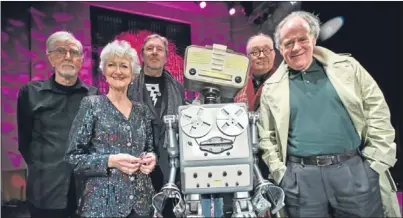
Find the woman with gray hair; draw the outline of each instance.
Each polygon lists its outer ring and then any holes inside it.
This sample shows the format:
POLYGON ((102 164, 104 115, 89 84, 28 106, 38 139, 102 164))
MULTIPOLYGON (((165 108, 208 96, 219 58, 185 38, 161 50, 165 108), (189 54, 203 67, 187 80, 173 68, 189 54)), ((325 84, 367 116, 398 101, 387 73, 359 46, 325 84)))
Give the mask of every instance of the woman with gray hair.
POLYGON ((156 165, 156 156, 154 152, 152 128, 150 119, 151 114, 147 106, 129 100, 127 96, 128 84, 139 74, 140 68, 137 53, 128 42, 116 40, 106 46, 102 51, 100 57, 100 68, 110 87, 106 96, 92 96, 83 98, 79 111, 73 123, 68 143, 69 148, 65 157, 68 162, 73 165, 74 171, 82 180, 83 191, 79 197, 79 215, 85 217, 124 217, 147 216, 152 215, 152 198, 154 191, 149 174, 156 165))

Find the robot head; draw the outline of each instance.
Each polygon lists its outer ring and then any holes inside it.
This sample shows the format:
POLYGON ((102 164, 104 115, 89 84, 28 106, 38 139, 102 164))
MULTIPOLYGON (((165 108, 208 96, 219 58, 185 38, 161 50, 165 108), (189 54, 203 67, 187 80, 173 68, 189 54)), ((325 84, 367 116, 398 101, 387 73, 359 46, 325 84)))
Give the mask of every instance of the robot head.
POLYGON ((184 85, 186 89, 201 92, 206 88, 213 88, 219 90, 220 97, 233 98, 241 88, 242 89, 246 84, 247 78, 249 74, 249 67, 250 63, 249 58, 245 55, 228 50, 225 45, 213 44, 213 46, 208 46, 204 47, 191 45, 187 47, 185 54, 184 67, 184 85))

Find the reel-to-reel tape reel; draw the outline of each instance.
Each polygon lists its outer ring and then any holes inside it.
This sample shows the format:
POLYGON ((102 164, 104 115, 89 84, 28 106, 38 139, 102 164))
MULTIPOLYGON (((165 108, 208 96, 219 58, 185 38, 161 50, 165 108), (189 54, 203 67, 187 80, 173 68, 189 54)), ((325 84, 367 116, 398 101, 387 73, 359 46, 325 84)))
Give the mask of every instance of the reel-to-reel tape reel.
POLYGON ((253 156, 250 138, 249 118, 246 104, 242 103, 234 104, 219 104, 189 105, 179 107, 179 146, 182 187, 183 194, 190 193, 194 194, 213 193, 236 192, 248 191, 252 190, 253 162, 253 156))
POLYGON ((265 213, 274 205, 273 213, 283 206, 284 192, 278 187, 263 178, 257 164, 258 138, 256 124, 258 113, 248 111, 247 103, 236 103, 220 104, 220 98, 233 98, 246 84, 249 73, 250 59, 244 54, 236 53, 229 49, 225 45, 213 44, 213 46, 202 47, 198 46, 188 46, 185 53, 184 80, 185 89, 200 92, 199 99, 191 105, 183 105, 178 108, 178 114, 165 115, 166 133, 169 142, 166 146, 170 162, 170 171, 169 180, 153 198, 153 205, 156 216, 161 217, 165 201, 169 198, 179 200, 174 207, 174 211, 177 217, 203 217, 203 207, 210 206, 202 204, 203 194, 233 193, 233 217, 254 217, 265 213), (181 188, 176 187, 176 174, 178 166, 180 170, 181 188), (249 192, 253 190, 255 183, 254 198, 251 198, 249 192), (184 196, 185 201, 181 201, 181 192, 184 196), (278 194, 274 195, 267 195, 268 192, 278 194))

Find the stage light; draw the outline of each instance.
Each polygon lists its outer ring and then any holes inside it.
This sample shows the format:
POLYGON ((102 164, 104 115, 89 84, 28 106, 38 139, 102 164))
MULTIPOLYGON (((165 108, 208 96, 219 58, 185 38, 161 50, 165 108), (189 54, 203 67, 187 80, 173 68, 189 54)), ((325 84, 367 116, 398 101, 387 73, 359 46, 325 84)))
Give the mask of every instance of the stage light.
POLYGON ((201 9, 202 8, 205 8, 207 4, 205 1, 201 1, 199 5, 201 9))
POLYGON ((344 18, 341 16, 339 16, 329 20, 323 24, 322 24, 320 33, 319 38, 323 41, 324 41, 330 38, 338 32, 343 25, 344 23, 344 18))
POLYGON ((231 8, 229 11, 230 16, 231 15, 234 15, 236 11, 234 8, 231 8))

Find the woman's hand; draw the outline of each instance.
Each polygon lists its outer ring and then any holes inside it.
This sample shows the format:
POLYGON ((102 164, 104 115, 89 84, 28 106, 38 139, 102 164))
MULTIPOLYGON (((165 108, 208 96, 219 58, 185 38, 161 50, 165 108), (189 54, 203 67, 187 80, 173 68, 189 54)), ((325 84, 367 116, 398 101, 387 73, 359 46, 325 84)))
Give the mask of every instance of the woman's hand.
POLYGON ((142 158, 139 163, 141 164, 140 166, 140 170, 142 173, 147 175, 152 172, 155 167, 156 163, 156 157, 154 153, 146 153, 142 158))
POLYGON ((118 168, 121 171, 126 174, 131 175, 138 171, 140 167, 141 163, 140 164, 141 159, 131 155, 122 153, 111 155, 110 154, 108 161, 108 167, 114 168, 118 168))

